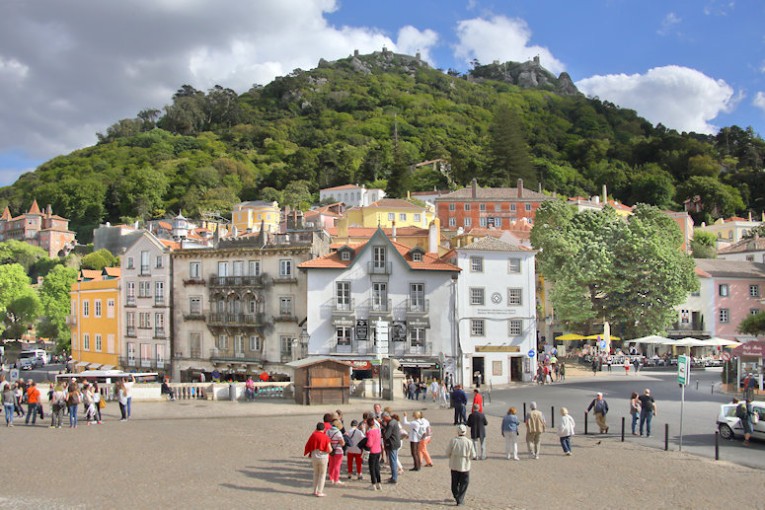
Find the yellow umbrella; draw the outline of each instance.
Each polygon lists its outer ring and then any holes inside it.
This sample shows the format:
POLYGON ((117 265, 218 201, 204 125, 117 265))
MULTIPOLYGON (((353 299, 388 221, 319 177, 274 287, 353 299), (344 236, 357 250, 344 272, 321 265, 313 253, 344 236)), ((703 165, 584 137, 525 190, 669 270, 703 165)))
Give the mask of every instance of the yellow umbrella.
POLYGON ((564 341, 571 341, 582 340, 587 338, 583 336, 578 334, 569 333, 567 334, 561 335, 555 338, 555 340, 564 341))
MULTIPOLYGON (((582 338, 585 339, 592 340, 596 340, 600 337, 601 341, 604 338, 602 334, 596 334, 592 335, 589 335, 582 338)), ((622 340, 617 336, 611 335, 609 340, 622 340)))

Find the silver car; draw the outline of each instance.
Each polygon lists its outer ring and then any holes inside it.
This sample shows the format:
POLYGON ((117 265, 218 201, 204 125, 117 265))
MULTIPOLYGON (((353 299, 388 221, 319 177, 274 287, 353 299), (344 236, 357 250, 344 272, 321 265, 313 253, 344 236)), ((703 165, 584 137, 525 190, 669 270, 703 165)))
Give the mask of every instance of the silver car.
MULTIPOLYGON (((736 407, 740 404, 734 404, 724 404, 720 406, 720 412, 717 420, 717 424, 720 435, 723 439, 733 439, 736 437, 743 437, 743 428, 741 424, 741 420, 736 416, 736 407)), ((752 401, 752 409, 760 418, 759 422, 754 424, 752 437, 758 439, 765 440, 765 402, 759 401, 752 401)))

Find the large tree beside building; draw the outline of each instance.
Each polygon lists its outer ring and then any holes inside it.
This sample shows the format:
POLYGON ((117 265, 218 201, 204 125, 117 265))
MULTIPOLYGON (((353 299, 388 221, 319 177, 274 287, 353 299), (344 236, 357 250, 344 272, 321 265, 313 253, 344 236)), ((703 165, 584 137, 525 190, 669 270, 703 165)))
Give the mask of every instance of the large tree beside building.
POLYGON ((675 306, 683 302, 689 293, 698 289, 693 259, 681 251, 682 236, 676 224, 655 207, 639 204, 630 218, 621 218, 611 207, 574 214, 564 202, 553 201, 542 204, 538 211, 531 238, 534 248, 539 250, 540 271, 553 286, 551 297, 557 323, 585 333, 595 332, 605 320, 612 324, 612 332, 630 337, 662 332, 676 319, 675 306))
POLYGON ((57 349, 70 349, 70 331, 66 322, 66 318, 70 313, 70 293, 72 284, 76 282, 77 276, 77 269, 59 265, 53 268, 44 279, 39 291, 44 315, 38 330, 39 334, 44 337, 57 338, 57 349))
POLYGON ((489 127, 490 140, 488 149, 489 157, 489 166, 487 170, 488 184, 492 186, 503 187, 514 185, 518 178, 523 179, 526 186, 531 187, 536 186, 537 180, 536 172, 532 164, 521 121, 509 105, 501 104, 494 110, 494 117, 489 127))

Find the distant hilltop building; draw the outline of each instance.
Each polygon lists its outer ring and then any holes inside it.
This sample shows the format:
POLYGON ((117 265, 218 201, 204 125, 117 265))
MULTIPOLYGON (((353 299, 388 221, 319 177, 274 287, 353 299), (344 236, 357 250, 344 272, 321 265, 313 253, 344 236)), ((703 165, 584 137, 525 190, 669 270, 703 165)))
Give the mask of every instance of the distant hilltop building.
POLYGON ((368 206, 383 199, 386 195, 384 191, 380 189, 368 189, 363 186, 349 184, 345 185, 337 186, 320 190, 320 201, 323 203, 330 200, 337 202, 342 202, 347 208, 355 207, 368 206))
POLYGON ((75 233, 68 228, 69 220, 53 214, 51 205, 47 206, 44 214, 40 209, 36 200, 34 200, 28 212, 14 218, 7 205, 0 219, 0 241, 15 240, 21 241, 44 249, 50 258, 67 255, 76 245, 75 233))

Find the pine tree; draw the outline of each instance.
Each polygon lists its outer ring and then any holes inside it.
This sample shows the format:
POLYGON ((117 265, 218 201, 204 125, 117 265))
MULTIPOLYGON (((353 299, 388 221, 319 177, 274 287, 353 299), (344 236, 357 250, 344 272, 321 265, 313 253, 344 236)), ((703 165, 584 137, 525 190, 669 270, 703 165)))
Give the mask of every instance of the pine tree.
POLYGON ((498 106, 494 113, 494 117, 489 129, 490 137, 489 148, 488 186, 513 186, 519 177, 523 180, 526 187, 536 187, 537 179, 536 172, 531 161, 519 118, 509 106, 504 104, 498 106))

